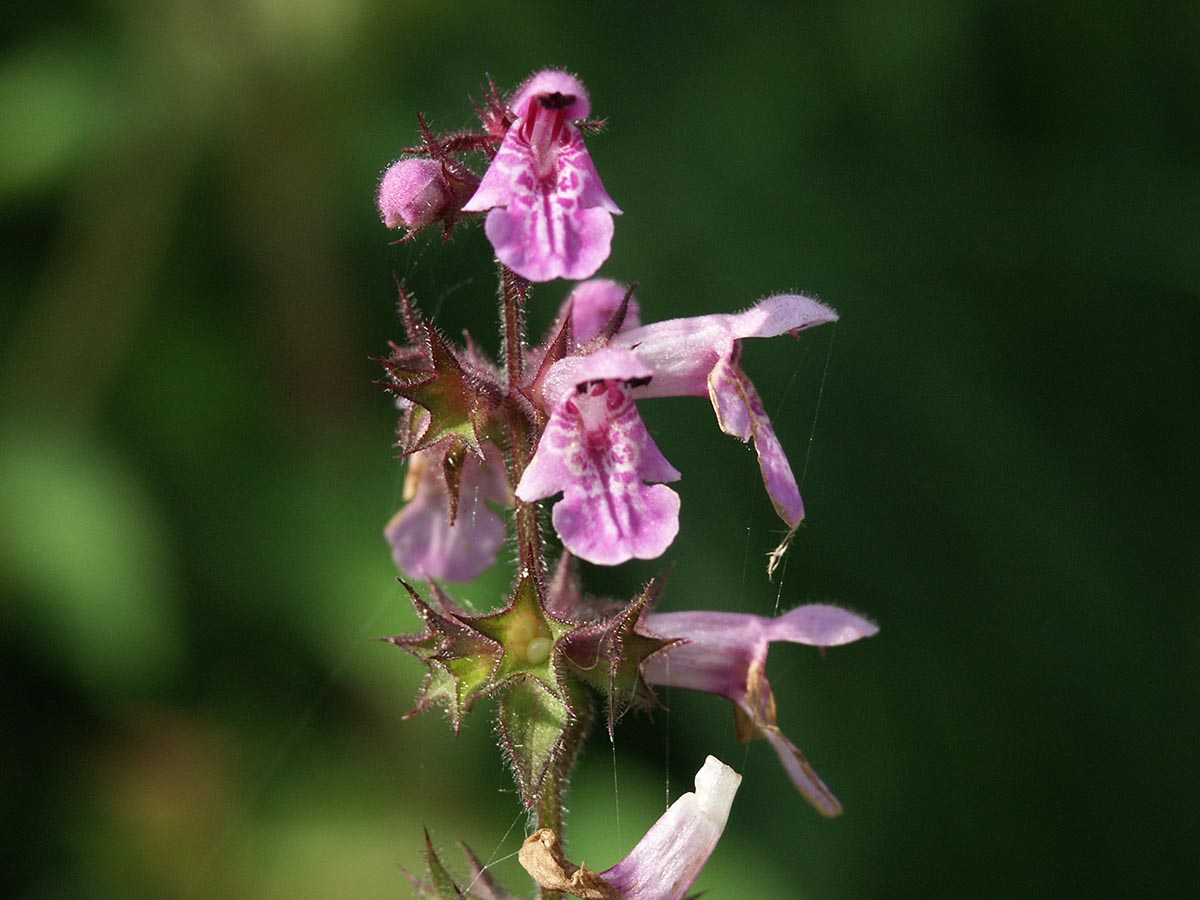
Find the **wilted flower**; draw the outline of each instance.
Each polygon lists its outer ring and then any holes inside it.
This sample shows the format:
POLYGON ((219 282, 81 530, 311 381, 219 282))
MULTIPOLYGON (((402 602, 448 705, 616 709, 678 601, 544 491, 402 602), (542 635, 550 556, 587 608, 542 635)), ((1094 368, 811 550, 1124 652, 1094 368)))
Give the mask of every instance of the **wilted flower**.
POLYGON ((741 781, 741 775, 710 755, 695 778, 696 791, 680 796, 649 830, 628 856, 616 865, 598 874, 583 865, 577 866, 564 858, 553 830, 541 829, 527 839, 519 854, 520 862, 542 888, 567 892, 586 900, 683 900, 710 856, 724 829, 732 802, 741 781))
POLYGON ((642 666, 642 674, 649 683, 687 688, 721 695, 734 702, 739 735, 744 742, 758 737, 767 738, 796 787, 817 810, 830 817, 841 813, 842 806, 813 770, 798 748, 781 732, 777 724, 775 700, 764 670, 770 643, 785 641, 820 647, 839 646, 876 634, 878 626, 855 614, 831 605, 809 604, 772 619, 748 614, 703 611, 651 614, 644 618, 645 629, 662 638, 684 640, 680 644, 648 658, 642 666))
POLYGON ((588 117, 590 109, 587 93, 577 78, 564 72, 551 70, 535 74, 519 89, 509 105, 516 116, 473 197, 462 208, 469 213, 490 210, 484 228, 499 260, 522 277, 539 282, 560 278, 581 279, 591 277, 608 256, 613 232, 612 214, 621 212, 605 191, 574 121, 588 117))

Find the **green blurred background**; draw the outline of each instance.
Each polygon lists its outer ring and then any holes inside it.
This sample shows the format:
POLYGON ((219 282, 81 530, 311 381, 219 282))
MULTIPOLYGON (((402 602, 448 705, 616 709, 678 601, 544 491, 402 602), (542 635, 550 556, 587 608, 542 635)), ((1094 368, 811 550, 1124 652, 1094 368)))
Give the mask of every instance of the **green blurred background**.
MULTIPOLYGON (((609 192, 624 209, 604 275, 637 282, 646 319, 734 310, 781 289, 816 293, 843 313, 838 326, 747 348, 746 360, 803 481, 810 518, 775 585, 762 570, 777 529, 749 450, 718 434, 705 401, 654 401, 644 412, 665 453, 682 472, 683 531, 663 561, 586 574, 593 588, 624 594, 674 560, 663 609, 715 607, 765 613, 806 600, 837 600, 879 619, 880 636, 828 654, 777 646, 770 663, 783 723, 847 806, 842 820, 824 822, 794 794, 766 745, 738 746, 726 702, 675 690, 667 712, 594 735, 570 799, 571 854, 601 868, 617 860, 712 752, 746 773, 726 835, 699 883, 720 898, 1179 896, 1195 885, 1199 640, 1195 474, 1200 263, 1200 16, 1197 5, 998 2, 731 4, 469 4, 296 0, 89 2, 6 5, 0 48, 0 814, 4 894, 22 898, 395 898, 409 895, 400 867, 418 867, 422 825, 446 848, 463 839, 486 859, 515 852, 525 824, 481 710, 456 742, 438 714, 401 722, 419 683, 419 665, 373 638, 414 627, 379 531, 398 505, 403 470, 390 451, 393 412, 370 361, 395 336, 393 275, 403 277, 444 327, 495 348, 494 274, 480 228, 393 247, 372 206, 378 174, 413 138, 418 107, 438 129, 466 126, 486 72, 508 87, 547 64, 578 71, 611 128, 588 140, 609 192)), ((567 290, 561 282, 537 290, 531 316, 542 327, 567 290)), ((500 571, 461 593, 491 606, 508 577, 500 571)), ((526 876, 507 858, 498 875, 525 894, 526 876)))

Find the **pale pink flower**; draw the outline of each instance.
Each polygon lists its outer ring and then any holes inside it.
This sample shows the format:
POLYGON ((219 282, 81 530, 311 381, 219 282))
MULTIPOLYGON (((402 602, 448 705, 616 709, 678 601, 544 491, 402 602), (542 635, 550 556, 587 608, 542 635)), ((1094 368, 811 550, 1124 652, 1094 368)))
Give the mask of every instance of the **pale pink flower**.
POLYGON ((842 645, 876 634, 877 625, 851 612, 829 605, 811 603, 774 618, 737 613, 703 611, 650 614, 643 619, 646 630, 663 639, 683 639, 682 643, 647 658, 641 670, 648 683, 692 689, 725 696, 735 704, 739 734, 743 741, 763 737, 770 743, 797 789, 819 812, 830 817, 840 814, 843 808, 796 747, 777 727, 774 695, 764 673, 769 645, 780 640, 824 648, 842 645))
POLYGON ((420 579, 434 578, 460 582, 473 580, 493 564, 506 537, 505 525, 501 517, 488 506, 488 502, 503 503, 508 500, 508 488, 503 464, 498 449, 485 444, 485 460, 467 452, 463 458, 456 513, 451 523, 451 501, 443 470, 445 450, 437 446, 410 454, 404 493, 406 504, 388 523, 384 532, 397 567, 409 577, 420 579))
POLYGON ((709 396, 722 431, 745 442, 754 442, 765 487, 778 515, 792 529, 804 518, 804 509, 794 475, 756 390, 740 366, 741 340, 795 334, 805 329, 837 320, 836 312, 818 301, 800 295, 780 295, 765 299, 744 312, 674 319, 620 332, 609 346, 629 349, 650 366, 654 374, 647 383, 634 389, 635 399, 681 396, 709 396))
POLYGON ((649 830, 625 859, 599 875, 619 892, 622 900, 683 900, 713 851, 725 827, 734 796, 742 780, 742 776, 714 757, 709 756, 695 778, 696 791, 681 795, 649 830))
POLYGON ((564 857, 556 834, 548 829, 541 829, 527 838, 519 853, 520 862, 541 887, 592 900, 684 900, 713 851, 725 827, 733 800, 743 778, 732 769, 710 755, 695 777, 696 791, 681 795, 656 822, 622 861, 597 875, 585 865, 576 866, 564 857))

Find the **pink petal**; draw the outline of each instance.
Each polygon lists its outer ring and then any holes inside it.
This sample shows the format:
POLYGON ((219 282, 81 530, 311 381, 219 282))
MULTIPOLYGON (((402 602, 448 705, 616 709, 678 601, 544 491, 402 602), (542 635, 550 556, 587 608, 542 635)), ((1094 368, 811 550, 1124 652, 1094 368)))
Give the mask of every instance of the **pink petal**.
POLYGON ((814 299, 798 295, 776 295, 759 302, 749 309, 731 316, 731 334, 735 339, 754 338, 767 338, 789 333, 796 335, 799 331, 822 324, 836 321, 838 317, 836 311, 814 299))
POLYGON ((656 379, 638 392, 637 397, 703 396, 708 393, 708 375, 719 361, 733 362, 735 342, 747 338, 773 337, 837 320, 836 312, 818 301, 798 295, 779 295, 759 302, 753 307, 738 314, 720 314, 674 319, 643 326, 623 333, 615 338, 611 346, 633 349, 656 371, 656 379))
POLYGON ((768 627, 771 641, 787 641, 821 647, 828 647, 844 645, 878 633, 878 626, 864 617, 832 605, 822 604, 808 604, 794 609, 770 621, 768 627))
POLYGON ((681 795, 649 830, 624 860, 599 875, 620 893, 622 900, 683 900, 713 851, 724 829, 733 800, 741 781, 741 775, 710 755, 695 778, 696 791, 681 795))
POLYGON ((520 119, 511 126, 477 190, 462 209, 468 212, 491 209, 484 228, 498 258, 513 271, 533 281, 547 281, 558 277, 581 279, 590 277, 608 257, 613 229, 611 214, 620 212, 604 190, 580 134, 568 123, 563 124, 561 137, 542 148, 529 143, 520 119))
POLYGON ((713 368, 708 380, 710 396, 722 431, 743 441, 753 439, 765 487, 777 513, 789 527, 794 528, 804 517, 804 508, 794 475, 759 396, 750 381, 736 364, 722 360, 713 368))
POLYGON ((769 638, 771 620, 749 614, 703 611, 648 614, 644 620, 647 631, 662 638, 681 638, 685 641, 664 652, 650 656, 643 665, 643 675, 649 683, 692 689, 724 696, 736 702, 745 697, 748 674, 752 661, 765 659, 769 638))
POLYGON ((493 209, 485 221, 485 231, 498 259, 516 273, 534 282, 546 282, 557 278, 582 279, 592 276, 609 256, 614 227, 611 216, 606 210, 574 208, 570 211, 565 210, 547 195, 525 204, 493 209))
POLYGON ((542 395, 546 404, 552 409, 564 403, 582 386, 590 382, 602 380, 615 380, 624 381, 649 379, 653 374, 653 370, 635 354, 625 350, 606 348, 584 356, 568 356, 551 366, 542 388, 542 395))
POLYGON ((722 695, 735 703, 751 729, 750 735, 764 737, 770 743, 797 789, 824 815, 832 816, 841 813, 841 806, 795 746, 777 727, 773 694, 763 673, 770 643, 788 641, 824 647, 847 643, 877 633, 876 625, 846 610, 822 604, 812 604, 796 608, 774 619, 745 614, 718 612, 689 612, 650 614, 643 620, 647 631, 662 638, 680 638, 685 642, 646 659, 641 671, 648 683, 682 687, 722 695))
MULTIPOLYGON (((678 531, 679 497, 667 487, 645 483, 677 480, 679 473, 668 463, 650 437, 624 384, 606 379, 580 392, 568 393, 556 405, 534 455, 515 493, 528 503, 563 491, 564 497, 553 509, 552 520, 566 548, 581 559, 612 566, 632 558, 656 558, 668 547, 678 531)), ((626 354, 599 354, 586 358, 585 370, 601 372, 608 361, 620 362, 626 354)))
POLYGON ((615 336, 610 346, 632 350, 653 369, 655 374, 651 381, 638 389, 637 396, 641 398, 707 395, 707 375, 720 360, 733 353, 733 341, 728 325, 729 316, 720 315, 669 320, 635 328, 615 336))
POLYGON ((654 559, 663 554, 677 536, 680 503, 678 494, 663 484, 637 486, 626 492, 612 491, 590 493, 585 490, 568 487, 562 500, 552 509, 552 522, 565 547, 577 557, 598 565, 619 565, 631 559, 654 559))
POLYGON ((856 614, 828 604, 808 604, 793 609, 775 618, 740 613, 713 611, 692 611, 648 614, 644 619, 647 631, 664 638, 680 638, 687 642, 651 657, 645 663, 645 676, 649 682, 701 690, 722 695, 737 701, 744 695, 751 665, 765 661, 769 644, 781 641, 824 647, 843 645, 878 633, 878 626, 856 614))
POLYGON ((574 97, 573 103, 563 109, 567 118, 574 120, 586 118, 590 112, 590 103, 586 89, 576 76, 560 70, 544 70, 531 76, 517 89, 509 105, 518 116, 524 116, 530 101, 540 95, 560 94, 566 97, 574 97))

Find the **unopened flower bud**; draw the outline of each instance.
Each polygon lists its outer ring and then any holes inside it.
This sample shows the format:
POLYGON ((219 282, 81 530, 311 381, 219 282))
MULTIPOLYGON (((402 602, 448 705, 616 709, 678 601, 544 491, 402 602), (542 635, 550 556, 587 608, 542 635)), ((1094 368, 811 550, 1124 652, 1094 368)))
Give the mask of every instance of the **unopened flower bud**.
POLYGON ((434 160, 418 158, 407 158, 396 161, 388 168, 380 182, 377 202, 383 221, 388 228, 404 227, 414 231, 457 211, 456 192, 448 181, 442 165, 434 160))

